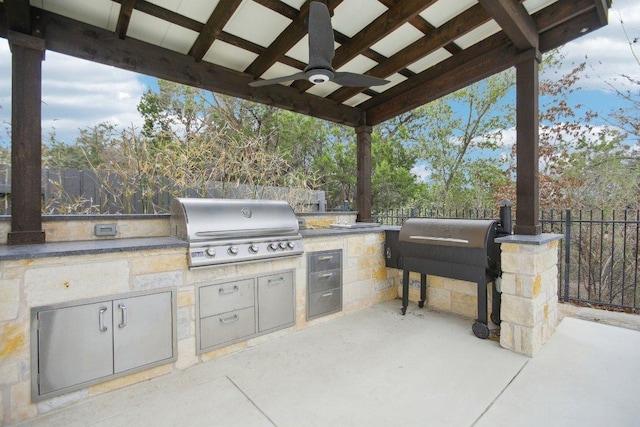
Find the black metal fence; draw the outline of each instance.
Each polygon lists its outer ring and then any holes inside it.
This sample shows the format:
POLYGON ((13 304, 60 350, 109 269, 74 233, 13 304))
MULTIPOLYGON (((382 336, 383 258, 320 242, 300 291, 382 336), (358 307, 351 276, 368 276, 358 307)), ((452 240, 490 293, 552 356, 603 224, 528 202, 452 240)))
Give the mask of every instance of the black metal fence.
MULTIPOLYGON (((627 311, 636 313, 640 312, 640 288, 638 280, 640 275, 639 254, 640 220, 640 211, 636 210, 609 211, 601 210, 568 210, 549 210, 541 212, 541 222, 544 233, 556 233, 565 235, 560 246, 558 268, 559 288, 558 297, 563 301, 627 311)), ((375 214, 376 221, 389 225, 401 225, 408 217, 454 218, 498 218, 498 210, 456 210, 420 209, 411 209, 397 210, 375 214)))

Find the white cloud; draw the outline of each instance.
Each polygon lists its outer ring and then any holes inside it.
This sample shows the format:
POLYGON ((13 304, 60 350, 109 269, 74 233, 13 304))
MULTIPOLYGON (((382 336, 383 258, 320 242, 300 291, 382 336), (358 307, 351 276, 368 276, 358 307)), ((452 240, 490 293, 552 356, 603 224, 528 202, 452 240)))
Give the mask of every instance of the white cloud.
MULTIPOLYGON (((636 0, 615 0, 612 7, 609 11, 609 25, 595 31, 569 43, 562 48, 562 52, 565 56, 564 72, 568 72, 577 65, 583 62, 587 62, 586 76, 580 79, 580 85, 583 89, 600 90, 605 92, 610 90, 605 82, 611 82, 616 85, 620 83, 620 79, 615 79, 623 73, 640 80, 640 63, 634 58, 631 48, 629 39, 640 37, 640 2, 636 0)), ((634 45, 635 55, 640 55, 640 41, 634 45)))
POLYGON ((415 182, 427 182, 432 174, 432 171, 426 169, 425 164, 421 163, 418 163, 409 171, 417 177, 415 182))
MULTIPOLYGON (((137 110, 137 106, 145 88, 138 74, 111 67, 74 58, 48 51, 42 65, 42 133, 45 140, 50 132, 56 132, 57 138, 66 142, 73 142, 78 133, 78 129, 83 128, 107 121, 122 128, 133 126, 140 128, 142 120, 137 110)), ((0 113, 0 123, 10 123, 11 97, 11 58, 8 42, 4 39, 0 39, 0 113)), ((0 135, 0 141, 8 142, 8 135, 0 135)))

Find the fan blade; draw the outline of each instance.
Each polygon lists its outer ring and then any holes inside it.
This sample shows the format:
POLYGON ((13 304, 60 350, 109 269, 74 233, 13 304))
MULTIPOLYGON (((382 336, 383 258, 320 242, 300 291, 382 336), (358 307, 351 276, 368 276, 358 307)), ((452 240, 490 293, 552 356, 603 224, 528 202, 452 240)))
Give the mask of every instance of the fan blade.
POLYGON ((349 87, 366 87, 384 85, 390 83, 388 80, 370 76, 347 72, 335 72, 332 80, 333 82, 342 86, 349 87))
POLYGON ((297 80, 302 79, 306 79, 306 76, 304 72, 300 72, 289 76, 280 77, 271 79, 254 81, 249 83, 249 86, 258 87, 270 85, 284 82, 297 80))
POLYGON ((312 1, 310 5, 308 23, 309 55, 309 61, 306 70, 313 69, 322 69, 333 70, 331 63, 334 56, 334 38, 330 15, 327 6, 323 3, 312 1))

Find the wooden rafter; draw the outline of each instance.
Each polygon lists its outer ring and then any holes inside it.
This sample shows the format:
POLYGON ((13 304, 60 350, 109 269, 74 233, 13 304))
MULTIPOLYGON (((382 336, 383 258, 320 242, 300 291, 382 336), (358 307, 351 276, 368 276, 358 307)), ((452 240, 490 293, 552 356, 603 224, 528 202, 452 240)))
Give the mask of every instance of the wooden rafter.
POLYGON ((238 7, 242 2, 242 0, 220 0, 191 48, 189 52, 190 56, 194 57, 197 61, 201 61, 205 54, 222 31, 224 27, 238 7))
MULTIPOLYGON (((453 40, 465 34, 490 20, 488 13, 481 6, 476 5, 423 37, 395 54, 371 69, 366 74, 381 78, 385 78, 403 69, 407 64, 411 64, 442 47, 452 44, 453 40)), ((344 102, 361 91, 361 88, 351 88, 343 87, 330 95, 329 98, 339 102, 344 102)))
POLYGON ((538 31, 535 23, 522 4, 517 0, 478 0, 482 6, 494 19, 513 43, 519 50, 526 50, 538 47, 538 31))
POLYGON ((31 22, 31 16, 29 0, 5 0, 4 4, 5 6, 8 29, 27 34, 31 34, 32 29, 31 22))
POLYGON ((117 23, 116 28, 116 32, 120 39, 125 39, 136 0, 122 0, 121 6, 117 23))

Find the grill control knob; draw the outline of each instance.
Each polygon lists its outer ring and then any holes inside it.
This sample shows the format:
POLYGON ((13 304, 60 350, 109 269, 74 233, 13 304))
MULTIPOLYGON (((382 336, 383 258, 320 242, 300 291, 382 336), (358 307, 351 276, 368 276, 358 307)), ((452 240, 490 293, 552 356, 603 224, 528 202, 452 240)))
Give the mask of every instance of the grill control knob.
POLYGON ((270 243, 268 246, 268 250, 272 252, 275 252, 278 248, 278 244, 276 243, 270 243))
POLYGON ((291 241, 287 243, 288 250, 289 249, 294 249, 295 247, 295 246, 294 242, 291 242, 291 241))
POLYGON ((238 253, 238 248, 234 246, 230 246, 232 247, 229 247, 228 252, 230 255, 237 255, 238 253))
POLYGON ((287 246, 285 242, 280 242, 278 246, 279 246, 279 249, 284 250, 288 247, 287 246))
POLYGON ((248 249, 250 253, 254 254, 258 253, 259 249, 259 247, 255 245, 251 244, 248 249))
POLYGON ((214 248, 207 248, 205 251, 206 255, 210 257, 215 257, 216 253, 216 249, 214 248))

